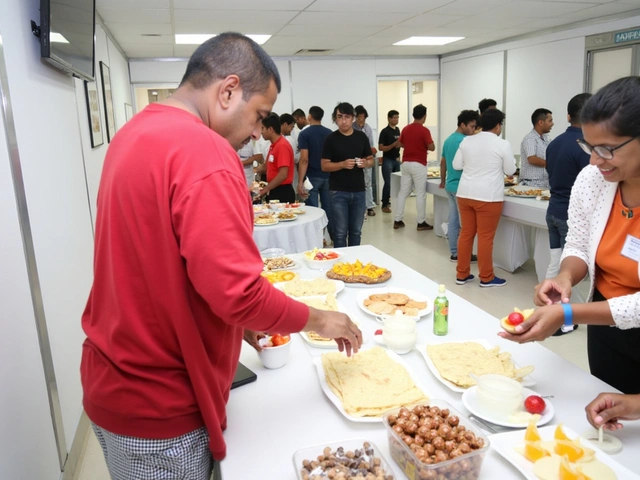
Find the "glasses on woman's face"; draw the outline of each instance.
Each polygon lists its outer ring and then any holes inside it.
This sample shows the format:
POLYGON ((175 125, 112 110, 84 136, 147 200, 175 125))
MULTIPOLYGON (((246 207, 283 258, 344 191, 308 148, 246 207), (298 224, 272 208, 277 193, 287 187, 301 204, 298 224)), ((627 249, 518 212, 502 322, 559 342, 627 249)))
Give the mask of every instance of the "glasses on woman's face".
POLYGON ((614 151, 619 149, 636 139, 640 137, 640 134, 614 147, 605 146, 601 145, 593 146, 591 145, 583 139, 578 139, 577 142, 578 144, 584 152, 590 155, 594 152, 600 157, 606 160, 611 160, 614 156, 614 151))

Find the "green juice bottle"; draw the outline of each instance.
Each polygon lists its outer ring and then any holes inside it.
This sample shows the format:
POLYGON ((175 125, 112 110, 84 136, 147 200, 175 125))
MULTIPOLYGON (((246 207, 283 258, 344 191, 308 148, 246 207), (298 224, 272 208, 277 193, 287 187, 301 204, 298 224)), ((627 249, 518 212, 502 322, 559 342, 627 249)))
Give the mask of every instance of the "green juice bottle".
POLYGON ((446 292, 445 285, 441 284, 438 289, 438 295, 434 302, 434 319, 433 334, 440 336, 445 336, 448 332, 448 314, 449 302, 445 295, 446 292))

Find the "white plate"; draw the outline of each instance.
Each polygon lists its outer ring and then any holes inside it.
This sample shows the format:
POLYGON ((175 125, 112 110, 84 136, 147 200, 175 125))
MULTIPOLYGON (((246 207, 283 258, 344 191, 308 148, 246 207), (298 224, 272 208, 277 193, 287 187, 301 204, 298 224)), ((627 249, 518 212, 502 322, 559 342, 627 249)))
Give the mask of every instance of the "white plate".
POLYGON ((254 226, 260 227, 273 226, 278 224, 279 222, 279 220, 275 219, 275 222, 266 224, 256 223, 254 221, 254 226))
MULTIPOLYGON (((299 332, 300 336, 310 345, 317 348, 336 349, 339 347, 335 341, 326 342, 314 340, 310 338, 306 332, 299 332)), ((348 312, 340 302, 336 302, 338 307, 338 312, 344 313, 348 315, 348 312)), ((318 296, 298 297, 298 299, 305 298, 326 298, 326 295, 322 295, 318 296)), ((358 322, 354 322, 355 324, 359 326, 358 322)), ((364 343, 364 337, 363 340, 364 343)))
MULTIPOLYGON (((516 431, 490 435, 489 437, 492 447, 503 457, 522 473, 525 478, 529 480, 538 480, 533 471, 533 463, 529 461, 522 455, 515 450, 515 447, 524 446, 524 433, 521 429, 516 431)), ((616 474, 619 480, 625 480, 638 479, 640 477, 625 467, 614 460, 608 455, 603 452, 593 443, 585 439, 581 438, 580 443, 594 450, 596 458, 604 464, 608 465, 616 474)), ((556 426, 552 425, 538 429, 539 433, 543 440, 552 440, 556 426)), ((578 437, 576 433, 566 426, 562 426, 564 431, 572 439, 578 437)))
MULTIPOLYGON (((433 362, 428 355, 426 349, 426 345, 416 345, 416 347, 426 362, 429 369, 438 380, 453 391, 462 393, 468 389, 459 386, 443 378, 433 362)), ((463 343, 468 341, 472 341, 477 343, 488 349, 492 348, 496 345, 493 345, 487 341, 482 339, 478 339, 474 340, 466 340, 456 342, 452 341, 432 342, 429 344, 433 345, 445 343, 463 343)), ((522 379, 521 384, 525 387, 529 387, 535 385, 536 381, 529 375, 522 379)), ((515 367, 519 368, 516 362, 514 362, 515 367)))
POLYGON ((549 189, 541 189, 537 187, 529 186, 514 186, 512 187, 505 188, 504 193, 505 196, 520 198, 531 198, 535 199, 538 197, 535 195, 528 195, 523 193, 532 190, 542 190, 542 195, 550 195, 549 189), (511 194, 507 192, 512 188, 518 192, 522 192, 522 194, 511 194))
POLYGON ((427 302, 427 307, 419 311, 419 317, 424 317, 433 311, 433 302, 425 295, 418 292, 396 287, 384 287, 374 290, 370 290, 357 293, 357 299, 356 301, 361 310, 370 315, 378 318, 380 315, 370 311, 365 306, 363 302, 371 295, 378 294, 395 293, 404 294, 417 301, 427 302))
POLYGON ((278 221, 281 222, 286 222, 295 221, 297 219, 297 215, 293 215, 295 216, 292 218, 278 218, 278 221))
MULTIPOLYGON (((327 280, 334 283, 337 290, 333 293, 336 295, 342 291, 343 289, 344 291, 345 286, 344 282, 343 282, 339 280, 335 280, 326 278, 326 280, 327 280)), ((273 284, 275 288, 280 289, 278 290, 284 291, 284 284, 288 282, 278 282, 274 284, 273 284)), ((314 279, 300 279, 304 281, 309 281, 314 279)), ((295 299, 297 297, 291 296, 295 299)))
MULTIPOLYGON (((464 406, 474 415, 493 424, 511 428, 526 428, 529 422, 515 423, 511 423, 505 418, 482 412, 481 408, 478 404, 477 391, 477 386, 472 386, 465 391, 462 395, 462 401, 464 406)), ((538 426, 545 425, 553 418, 555 411, 551 402, 547 399, 545 399, 546 406, 545 410, 536 424, 538 426)), ((524 399, 531 395, 537 395, 537 393, 527 388, 523 388, 523 403, 522 410, 524 413, 524 399)))
POLYGON ((294 260, 294 264, 291 266, 280 268, 275 269, 267 270, 263 267, 263 271, 282 271, 289 270, 298 269, 301 267, 300 263, 294 260))
MULTIPOLYGON (((342 415, 349 420, 360 423, 382 423, 382 415, 379 417, 355 417, 347 413, 344 409, 341 400, 336 396, 328 385, 326 380, 321 357, 314 357, 312 360, 317 370, 321 387, 327 397, 336 407, 342 415)), ((407 363, 398 355, 390 350, 385 350, 389 357, 406 369, 414 383, 421 389, 426 396, 428 396, 426 392, 421 388, 417 378, 413 373, 407 363)))

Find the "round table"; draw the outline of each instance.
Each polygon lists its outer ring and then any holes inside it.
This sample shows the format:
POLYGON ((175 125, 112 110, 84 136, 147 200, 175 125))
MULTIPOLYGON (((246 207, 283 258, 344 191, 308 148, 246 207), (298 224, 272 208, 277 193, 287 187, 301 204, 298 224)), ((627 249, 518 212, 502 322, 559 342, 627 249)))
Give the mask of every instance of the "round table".
POLYGON ((323 209, 309 206, 301 206, 307 212, 302 215, 298 215, 297 219, 290 221, 281 221, 277 224, 268 226, 254 225, 253 237, 260 251, 269 248, 277 247, 284 249, 287 254, 299 253, 317 248, 323 248, 323 229, 328 223, 327 217, 323 209))

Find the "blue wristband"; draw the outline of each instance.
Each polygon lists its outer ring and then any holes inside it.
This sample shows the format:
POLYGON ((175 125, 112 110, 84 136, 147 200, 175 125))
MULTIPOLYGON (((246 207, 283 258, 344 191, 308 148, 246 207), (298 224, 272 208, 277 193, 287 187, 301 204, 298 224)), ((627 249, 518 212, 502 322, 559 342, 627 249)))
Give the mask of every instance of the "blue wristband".
POLYGON ((563 303, 562 305, 564 313, 564 326, 572 326, 573 324, 573 315, 572 308, 571 304, 567 303, 563 303))

